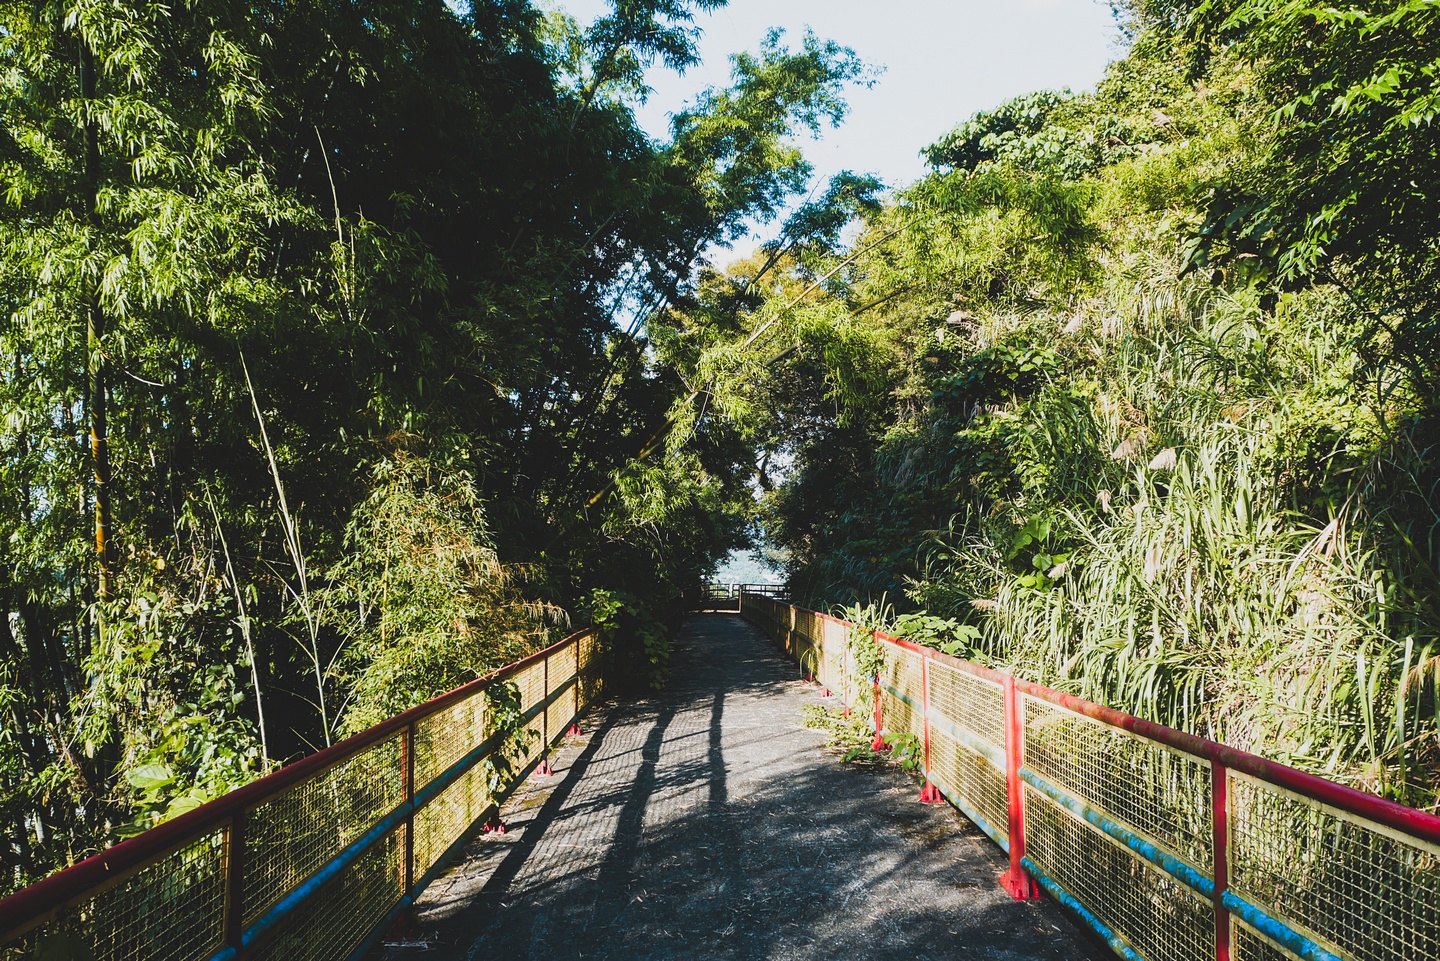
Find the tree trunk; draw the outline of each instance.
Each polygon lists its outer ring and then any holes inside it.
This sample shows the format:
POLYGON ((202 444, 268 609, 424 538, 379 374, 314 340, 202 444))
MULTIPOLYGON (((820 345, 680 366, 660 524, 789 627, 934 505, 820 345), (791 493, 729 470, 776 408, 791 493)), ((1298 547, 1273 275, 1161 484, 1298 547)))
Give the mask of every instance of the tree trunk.
MULTIPOLYGON (((86 391, 89 407, 90 454, 95 488, 95 546, 98 571, 97 598, 102 602, 111 596, 113 577, 112 553, 109 542, 111 522, 110 466, 108 452, 107 390, 102 342, 105 332, 106 318, 101 300, 100 282, 98 276, 87 296, 86 336, 87 352, 86 391)), ((98 194, 100 159, 97 124, 92 116, 86 116, 84 132, 84 169, 86 211, 92 232, 91 243, 94 250, 100 225, 98 194)), ((82 37, 80 56, 80 81, 82 98, 88 107, 92 105, 96 95, 94 54, 82 37)))

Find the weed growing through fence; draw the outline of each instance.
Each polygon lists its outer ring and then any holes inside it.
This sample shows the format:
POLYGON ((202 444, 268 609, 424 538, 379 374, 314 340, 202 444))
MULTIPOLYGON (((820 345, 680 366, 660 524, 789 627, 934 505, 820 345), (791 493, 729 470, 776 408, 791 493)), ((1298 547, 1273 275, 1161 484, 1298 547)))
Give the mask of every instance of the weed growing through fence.
POLYGON ((833 709, 817 704, 802 705, 803 724, 808 728, 824 731, 827 735, 826 747, 839 752, 841 763, 880 764, 886 763, 891 759, 888 754, 871 749, 872 733, 865 715, 858 713, 845 714, 841 709, 833 709))

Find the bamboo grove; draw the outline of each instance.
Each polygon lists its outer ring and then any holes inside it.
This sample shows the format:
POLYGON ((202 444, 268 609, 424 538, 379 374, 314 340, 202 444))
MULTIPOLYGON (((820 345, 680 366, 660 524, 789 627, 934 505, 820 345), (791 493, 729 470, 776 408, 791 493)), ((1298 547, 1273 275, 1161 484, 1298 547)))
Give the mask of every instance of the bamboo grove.
MULTIPOLYGON (((682 69, 695 60, 693 15, 716 0, 626 0, 589 26, 521 0, 107 3, 94 0, 25 0, 0 6, 0 408, 4 411, 0 487, 0 840, 7 890, 528 651, 573 624, 603 618, 630 636, 661 637, 680 593, 741 539, 749 503, 736 431, 710 424, 688 435, 685 462, 610 484, 668 417, 685 381, 649 347, 645 323, 661 305, 686 297, 696 264, 809 188, 810 170, 791 135, 841 120, 846 86, 867 78, 853 52, 813 36, 774 36, 734 63, 729 85, 707 91, 660 142, 641 131, 632 114, 651 63, 682 69)), ((615 652, 642 679, 663 669, 663 645, 615 652)))

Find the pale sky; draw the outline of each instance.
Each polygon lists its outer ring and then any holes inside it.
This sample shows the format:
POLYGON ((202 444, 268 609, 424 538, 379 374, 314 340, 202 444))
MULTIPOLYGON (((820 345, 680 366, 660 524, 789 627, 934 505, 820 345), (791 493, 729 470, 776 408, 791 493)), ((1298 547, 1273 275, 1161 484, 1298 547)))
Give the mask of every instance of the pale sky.
MULTIPOLYGON (((822 178, 843 169, 876 174, 893 187, 913 181, 927 171, 917 152, 961 121, 1016 95, 1044 88, 1090 89, 1099 80, 1107 63, 1119 55, 1119 37, 1109 5, 1099 0, 733 0, 727 7, 696 19, 704 34, 699 45, 703 60, 681 77, 661 67, 650 70, 649 82, 656 92, 638 114, 643 127, 658 138, 668 135, 668 117, 706 86, 727 84, 730 53, 756 49, 769 26, 782 26, 795 46, 807 24, 820 36, 851 47, 868 63, 886 68, 874 88, 850 90, 851 114, 843 126, 806 145, 806 153, 822 178)), ((558 0, 584 26, 609 7, 605 0, 558 0)))

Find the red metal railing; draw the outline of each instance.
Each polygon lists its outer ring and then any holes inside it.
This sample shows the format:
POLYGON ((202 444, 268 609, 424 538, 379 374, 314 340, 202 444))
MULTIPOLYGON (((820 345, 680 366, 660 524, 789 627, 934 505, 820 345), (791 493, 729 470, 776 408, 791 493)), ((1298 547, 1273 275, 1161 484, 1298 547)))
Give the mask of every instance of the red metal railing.
POLYGON ((0 901, 0 961, 45 957, 124 961, 220 961, 231 958, 321 959, 359 958, 444 866, 451 855, 547 755, 551 746, 601 692, 598 640, 588 629, 542 651, 432 700, 120 844, 0 901), (504 682, 519 688, 521 723, 530 735, 500 763, 496 763, 508 740, 486 695, 504 682))
POLYGON ((1124 957, 1149 961, 1429 961, 1440 958, 1440 818, 1237 750, 823 615, 745 592, 740 612, 774 637, 816 679, 858 709, 874 684, 876 735, 915 734, 923 744, 926 793, 937 789, 1009 853, 1011 864, 1002 881, 1015 897, 1035 897, 1037 883, 1077 913, 1124 957), (873 637, 884 656, 884 667, 874 679, 856 677, 851 645, 873 637))

